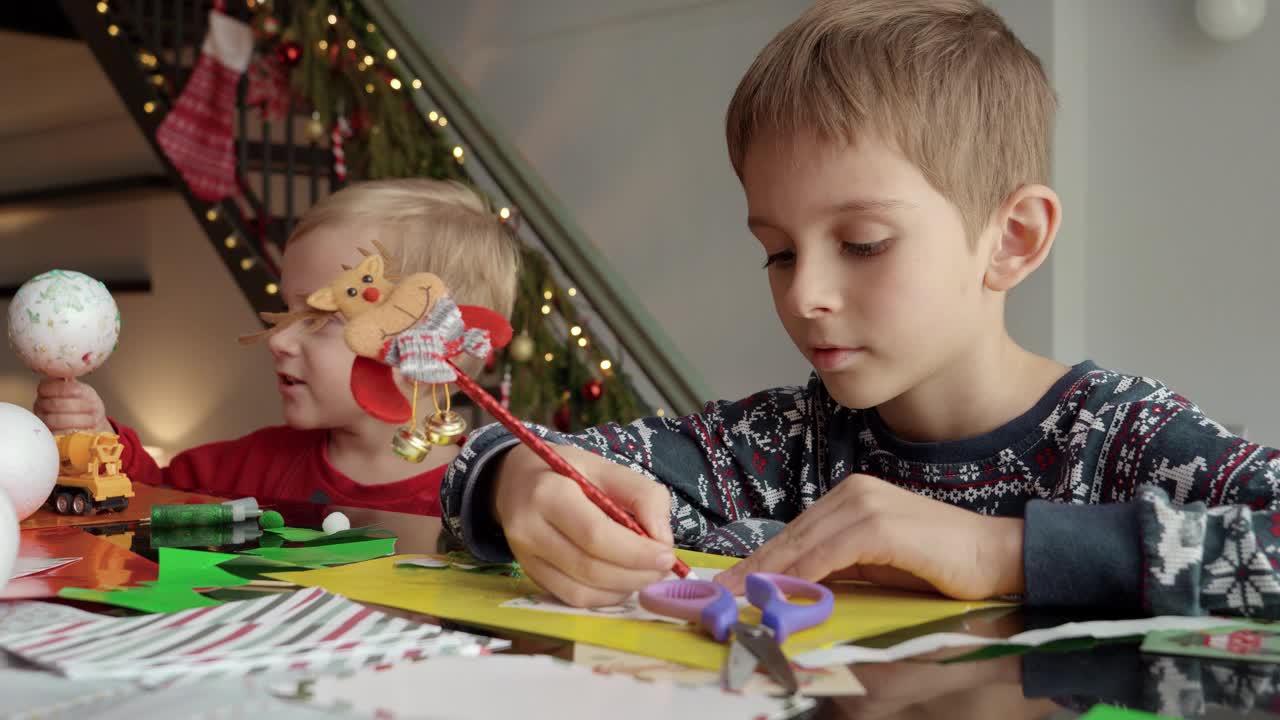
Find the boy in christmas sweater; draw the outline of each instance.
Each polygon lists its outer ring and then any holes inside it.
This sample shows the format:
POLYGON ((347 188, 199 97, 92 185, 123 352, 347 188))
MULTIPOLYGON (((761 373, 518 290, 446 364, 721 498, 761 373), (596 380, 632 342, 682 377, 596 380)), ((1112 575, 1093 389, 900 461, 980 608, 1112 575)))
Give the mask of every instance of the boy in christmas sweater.
MULTIPOLYGON (((86 428, 119 432, 125 445, 124 470, 133 480, 228 497, 253 496, 264 502, 299 502, 440 516, 439 489, 445 465, 459 452, 456 446, 435 448, 422 464, 408 464, 391 451, 390 442, 397 428, 368 416, 351 397, 350 378, 354 355, 343 339, 343 323, 339 314, 316 328, 311 318, 279 325, 269 333, 268 345, 275 362, 286 425, 265 428, 238 439, 196 447, 178 455, 162 470, 144 450, 135 431, 108 417, 100 397, 87 383, 45 380, 39 387, 34 412, 55 432, 86 428)), ((419 179, 356 183, 322 200, 302 217, 288 243, 282 261, 281 289, 290 313, 306 313, 308 295, 332 282, 345 265, 357 266, 377 240, 401 263, 388 271, 435 273, 448 283, 458 301, 490 308, 506 316, 514 303, 518 254, 508 230, 476 194, 458 184, 419 179)))
POLYGON ((1022 593, 1034 605, 1101 605, 1160 613, 1280 614, 1278 494, 1280 452, 1234 436, 1156 380, 1110 372, 1086 362, 1068 367, 1020 348, 1007 334, 1003 317, 1007 294, 1046 260, 1060 222, 1061 203, 1046 183, 1054 98, 1040 63, 993 12, 976 0, 831 0, 819 2, 771 41, 744 76, 727 112, 728 152, 747 196, 748 225, 761 247, 777 313, 793 342, 817 370, 806 385, 763 391, 740 401, 710 403, 700 415, 603 426, 570 437, 539 428, 578 468, 631 511, 653 538, 640 537, 608 519, 568 480, 555 474, 498 426, 475 432, 447 472, 441 494, 447 528, 487 561, 516 558, 533 579, 570 604, 606 604, 665 575, 672 564, 672 544, 748 558, 717 580, 738 591, 749 571, 782 572, 813 580, 838 576, 974 599, 1022 593))

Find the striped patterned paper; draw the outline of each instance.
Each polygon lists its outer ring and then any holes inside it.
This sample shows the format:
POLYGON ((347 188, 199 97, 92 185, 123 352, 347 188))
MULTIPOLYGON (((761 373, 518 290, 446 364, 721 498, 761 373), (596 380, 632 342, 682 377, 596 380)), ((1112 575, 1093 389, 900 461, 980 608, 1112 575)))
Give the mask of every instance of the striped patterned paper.
POLYGON ((122 618, 105 617, 51 625, 32 630, 0 636, 0 646, 29 661, 72 678, 114 678, 143 680, 150 684, 184 678, 277 671, 336 672, 435 655, 479 655, 510 646, 506 641, 454 631, 385 614, 316 587, 294 592, 178 612, 122 618))

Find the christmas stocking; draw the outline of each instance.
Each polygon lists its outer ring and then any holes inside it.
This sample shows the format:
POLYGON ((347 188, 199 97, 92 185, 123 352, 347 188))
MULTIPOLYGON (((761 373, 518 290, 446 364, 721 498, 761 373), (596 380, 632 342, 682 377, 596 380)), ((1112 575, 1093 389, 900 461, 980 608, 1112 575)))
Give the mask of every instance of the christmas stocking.
POLYGON ((174 107, 161 123, 156 139, 166 155, 186 181, 196 197, 211 202, 221 200, 236 191, 232 122, 238 81, 248 65, 253 49, 253 34, 249 26, 215 9, 209 13, 209 29, 193 72, 174 107))

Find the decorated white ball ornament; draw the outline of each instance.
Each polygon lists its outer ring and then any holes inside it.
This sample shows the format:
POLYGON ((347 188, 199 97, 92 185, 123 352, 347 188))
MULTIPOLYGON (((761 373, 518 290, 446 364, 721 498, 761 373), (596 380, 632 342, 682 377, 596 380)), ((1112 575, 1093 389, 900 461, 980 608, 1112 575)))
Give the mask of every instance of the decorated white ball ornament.
POLYGON ((351 529, 351 524, 349 519, 343 512, 333 512, 326 516, 322 523, 322 531, 327 534, 332 534, 351 529))
POLYGON ((6 493, 19 522, 32 515, 48 498, 58 478, 59 456, 56 443, 47 426, 29 411, 16 405, 0 402, 0 492, 6 493))
POLYGON ((120 328, 120 316, 115 301, 103 283, 78 271, 52 270, 29 280, 20 287, 9 306, 8 319, 8 334, 11 346, 27 366, 38 373, 55 378, 75 378, 91 372, 102 364, 115 348, 120 328))
POLYGON ((7 583, 15 562, 18 549, 19 539, 18 521, 13 508, 5 494, 0 491, 0 591, 7 583))

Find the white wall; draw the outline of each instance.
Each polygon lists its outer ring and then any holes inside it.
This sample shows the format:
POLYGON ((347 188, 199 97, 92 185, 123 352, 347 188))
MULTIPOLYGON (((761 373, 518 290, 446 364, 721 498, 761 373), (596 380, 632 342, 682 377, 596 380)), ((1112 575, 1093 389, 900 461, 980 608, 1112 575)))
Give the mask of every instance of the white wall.
POLYGON ((1234 44, 1218 44, 1197 31, 1190 2, 1160 0, 1090 1, 1088 43, 1077 50, 1089 57, 1089 237, 1087 287, 1087 345, 1093 356, 1106 365, 1160 377, 1223 422, 1245 424, 1253 440, 1280 446, 1280 397, 1276 312, 1280 305, 1280 196, 1280 142, 1276 142, 1280 119, 1280 8, 1271 3, 1271 14, 1254 34, 1234 44))
POLYGON ((533 4, 516 0, 484 0, 448 5, 398 0, 395 11, 427 45, 447 59, 508 140, 516 146, 718 396, 740 396, 767 386, 804 381, 809 370, 777 322, 762 269, 762 252, 745 227, 745 202, 726 156, 722 123, 728 99, 759 48, 808 4, 802 0, 750 0, 698 2, 687 0, 550 0, 533 4))

